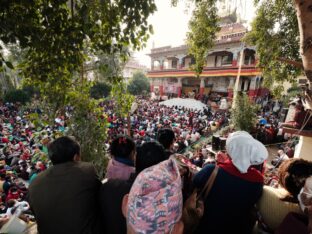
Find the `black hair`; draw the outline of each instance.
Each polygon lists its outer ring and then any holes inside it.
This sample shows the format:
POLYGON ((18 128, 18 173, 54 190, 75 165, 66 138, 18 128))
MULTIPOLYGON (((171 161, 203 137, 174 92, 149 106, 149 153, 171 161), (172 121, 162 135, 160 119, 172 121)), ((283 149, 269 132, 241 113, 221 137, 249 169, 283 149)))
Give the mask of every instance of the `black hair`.
POLYGON ((167 155, 164 148, 160 143, 156 142, 147 142, 142 145, 143 146, 138 147, 138 149, 136 159, 136 173, 138 174, 145 169, 161 162, 168 159, 167 155))
POLYGON ((163 128, 165 129, 161 129, 158 131, 158 135, 157 140, 163 145, 165 149, 169 149, 172 144, 173 143, 175 139, 175 135, 172 129, 168 128, 163 128))
POLYGON ((48 145, 48 153, 49 157, 53 164, 59 164, 71 161, 73 161, 75 155, 80 155, 80 145, 73 139, 69 137, 65 136, 66 137, 62 137, 58 138, 48 145))
POLYGON ((111 155, 115 157, 126 158, 130 159, 131 154, 134 150, 135 152, 135 144, 133 140, 129 137, 125 135, 118 135, 112 142, 110 146, 110 151, 111 155))

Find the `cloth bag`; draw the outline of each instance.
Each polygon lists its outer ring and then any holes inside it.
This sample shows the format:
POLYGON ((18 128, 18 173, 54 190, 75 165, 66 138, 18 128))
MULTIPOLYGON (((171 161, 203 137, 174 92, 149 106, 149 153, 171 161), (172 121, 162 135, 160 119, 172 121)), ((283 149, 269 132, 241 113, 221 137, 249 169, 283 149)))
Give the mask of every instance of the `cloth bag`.
POLYGON ((211 175, 207 181, 204 187, 199 193, 195 190, 191 196, 186 200, 183 209, 183 215, 182 217, 184 225, 184 233, 191 234, 195 232, 197 228, 204 213, 204 202, 211 190, 215 181, 219 169, 220 168, 216 165, 211 175))

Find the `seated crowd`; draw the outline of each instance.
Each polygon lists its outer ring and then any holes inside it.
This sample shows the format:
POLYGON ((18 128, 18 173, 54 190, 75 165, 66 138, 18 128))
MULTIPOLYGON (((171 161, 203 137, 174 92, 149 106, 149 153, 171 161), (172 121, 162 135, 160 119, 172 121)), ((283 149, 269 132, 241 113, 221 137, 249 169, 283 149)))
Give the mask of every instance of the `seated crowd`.
POLYGON ((290 230, 303 230, 295 233, 309 233, 312 229, 311 189, 312 163, 299 159, 293 159, 294 144, 293 139, 282 139, 277 158, 272 161, 274 170, 269 170, 268 151, 263 145, 278 137, 277 125, 279 113, 270 102, 264 105, 257 132, 252 136, 246 132, 235 132, 230 134, 226 141, 226 153, 220 153, 212 160, 201 152, 190 159, 174 153, 180 151, 211 131, 214 126, 223 126, 228 124, 228 112, 213 113, 208 110, 202 113, 178 107, 169 108, 143 99, 138 99, 139 107, 130 120, 133 137, 127 137, 127 120, 120 118, 113 114, 112 103, 102 103, 103 108, 108 117, 110 138, 106 143, 110 156, 104 180, 100 179, 93 165, 80 161, 80 145, 71 137, 59 137, 66 128, 66 117, 57 118, 54 125, 36 129, 27 116, 32 113, 40 113, 37 109, 21 111, 17 105, 6 104, 0 107, 1 134, 0 167, 0 226, 15 216, 27 223, 37 222, 39 233, 240 233, 251 233, 257 228, 270 233, 294 233, 290 230), (294 229, 288 228, 290 223, 294 229))

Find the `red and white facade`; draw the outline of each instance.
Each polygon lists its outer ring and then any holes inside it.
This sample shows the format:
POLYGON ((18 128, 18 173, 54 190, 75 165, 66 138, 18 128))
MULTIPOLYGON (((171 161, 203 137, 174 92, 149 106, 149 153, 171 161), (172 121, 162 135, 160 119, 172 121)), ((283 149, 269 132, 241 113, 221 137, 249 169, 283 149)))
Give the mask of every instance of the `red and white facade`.
POLYGON ((244 51, 243 56, 240 80, 238 91, 246 91, 251 98, 264 95, 267 91, 261 88, 262 79, 260 69, 256 67, 256 55, 255 48, 249 46, 245 46, 242 39, 248 30, 240 23, 236 23, 223 26, 217 36, 214 48, 211 49, 207 57, 206 64, 199 80, 193 71, 189 67, 196 61, 187 53, 188 49, 186 45, 175 47, 170 46, 152 49, 149 55, 151 58, 151 70, 146 74, 150 79, 151 91, 161 96, 170 95, 179 97, 182 95, 194 90, 201 95, 212 93, 217 93, 231 98, 233 95, 233 90, 239 68, 240 54, 244 51))

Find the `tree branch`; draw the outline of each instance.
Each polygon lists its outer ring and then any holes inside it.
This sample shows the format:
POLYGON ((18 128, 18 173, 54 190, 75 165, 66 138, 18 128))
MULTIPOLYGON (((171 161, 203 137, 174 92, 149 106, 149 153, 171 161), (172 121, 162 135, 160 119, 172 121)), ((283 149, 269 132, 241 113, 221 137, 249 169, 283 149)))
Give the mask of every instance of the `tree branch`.
POLYGON ((291 60, 286 58, 279 58, 276 60, 283 62, 294 66, 298 68, 303 69, 304 67, 303 68, 303 63, 298 61, 291 60))

